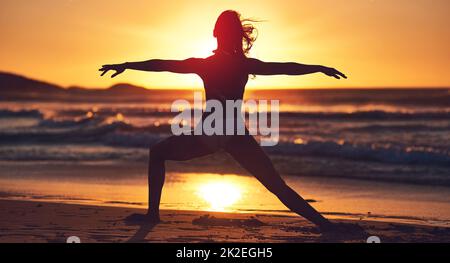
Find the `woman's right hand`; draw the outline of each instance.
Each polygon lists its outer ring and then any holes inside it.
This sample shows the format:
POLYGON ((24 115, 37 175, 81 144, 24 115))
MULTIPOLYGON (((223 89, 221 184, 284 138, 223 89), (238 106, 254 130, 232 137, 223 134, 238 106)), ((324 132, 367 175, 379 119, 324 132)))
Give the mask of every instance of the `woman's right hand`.
POLYGON ((115 73, 111 75, 111 78, 113 78, 122 73, 126 70, 126 68, 125 64, 106 64, 108 65, 103 65, 102 68, 99 69, 99 71, 103 71, 102 72, 101 76, 104 76, 107 72, 111 70, 116 71, 115 73))
POLYGON ((341 72, 337 70, 334 68, 323 66, 321 66, 321 72, 328 76, 333 77, 337 79, 343 78, 347 79, 347 76, 341 72))

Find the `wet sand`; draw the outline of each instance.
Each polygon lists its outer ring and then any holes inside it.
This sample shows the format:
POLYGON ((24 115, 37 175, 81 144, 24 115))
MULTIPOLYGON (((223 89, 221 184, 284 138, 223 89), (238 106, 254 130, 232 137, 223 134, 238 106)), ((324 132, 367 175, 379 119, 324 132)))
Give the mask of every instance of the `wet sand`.
MULTIPOLYGON (((110 206, 141 209, 147 208, 147 167, 145 162, 94 162, 90 163, 74 162, 0 162, 0 199, 5 200, 49 202, 97 206, 110 206)), ((450 188, 444 187, 378 182, 374 181, 283 175, 288 184, 328 218, 350 220, 365 220, 445 227, 450 227, 450 188)), ((184 170, 180 173, 177 168, 184 162, 169 164, 160 208, 168 210, 221 211, 256 214, 264 213, 293 216, 274 195, 269 192, 253 177, 238 173, 232 174, 219 170, 214 173, 193 172, 206 165, 197 164, 203 160, 195 160, 198 162, 183 166, 184 170), (235 200, 231 200, 234 194, 235 200), (215 198, 221 196, 227 198, 215 198)), ((7 217, 9 211, 6 209, 1 212, 3 217, 7 217)), ((216 167, 225 171, 232 170, 216 167)))

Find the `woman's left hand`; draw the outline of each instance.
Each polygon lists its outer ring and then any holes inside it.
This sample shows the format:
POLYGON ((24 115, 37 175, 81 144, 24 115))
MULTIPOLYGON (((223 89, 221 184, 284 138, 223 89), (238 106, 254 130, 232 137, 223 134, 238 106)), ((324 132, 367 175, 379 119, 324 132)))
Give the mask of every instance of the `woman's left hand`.
POLYGON ((113 78, 122 73, 126 70, 126 68, 124 64, 111 64, 107 65, 103 65, 102 68, 99 69, 99 71, 103 71, 102 72, 101 76, 104 76, 107 72, 111 70, 116 71, 115 73, 111 75, 111 78, 113 78))

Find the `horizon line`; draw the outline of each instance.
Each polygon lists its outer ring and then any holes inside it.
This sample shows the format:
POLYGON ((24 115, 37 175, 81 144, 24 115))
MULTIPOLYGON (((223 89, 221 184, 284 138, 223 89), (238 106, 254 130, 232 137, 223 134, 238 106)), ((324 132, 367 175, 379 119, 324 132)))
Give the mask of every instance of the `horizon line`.
MULTIPOLYGON (((326 87, 258 87, 246 87, 245 91, 246 90, 252 91, 265 90, 378 90, 395 89, 399 90, 416 89, 450 89, 450 85, 446 86, 348 86, 326 87)), ((204 90, 200 87, 187 86, 183 87, 176 86, 156 87, 151 87, 134 84, 130 82, 118 82, 109 86, 105 87, 88 87, 76 84, 66 85, 60 85, 55 82, 34 78, 23 74, 0 70, 0 73, 14 75, 34 81, 42 82, 48 84, 55 85, 63 89, 67 90, 71 88, 79 88, 87 90, 106 90, 114 86, 119 85, 128 85, 137 87, 142 88, 148 90, 174 90, 204 90)))

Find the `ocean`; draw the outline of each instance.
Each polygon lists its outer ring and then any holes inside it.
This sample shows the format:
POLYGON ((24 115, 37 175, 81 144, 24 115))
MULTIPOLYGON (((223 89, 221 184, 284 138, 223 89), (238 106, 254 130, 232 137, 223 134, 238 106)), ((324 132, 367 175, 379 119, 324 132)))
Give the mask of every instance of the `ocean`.
MULTIPOLYGON (((276 146, 264 148, 270 155, 282 157, 285 166, 297 167, 299 157, 308 160, 307 168, 290 169, 287 173, 293 175, 330 177, 450 186, 450 91, 446 89, 382 89, 362 90, 294 90, 248 91, 245 99, 278 99, 280 103, 280 142, 276 146)), ((170 120, 176 115, 169 110, 172 102, 177 99, 192 99, 189 92, 159 91, 156 96, 136 99, 123 97, 117 98, 88 97, 84 100, 25 100, 0 102, 0 160, 9 161, 105 161, 122 160, 145 161, 148 154, 148 148, 158 141, 170 135, 170 120)))

